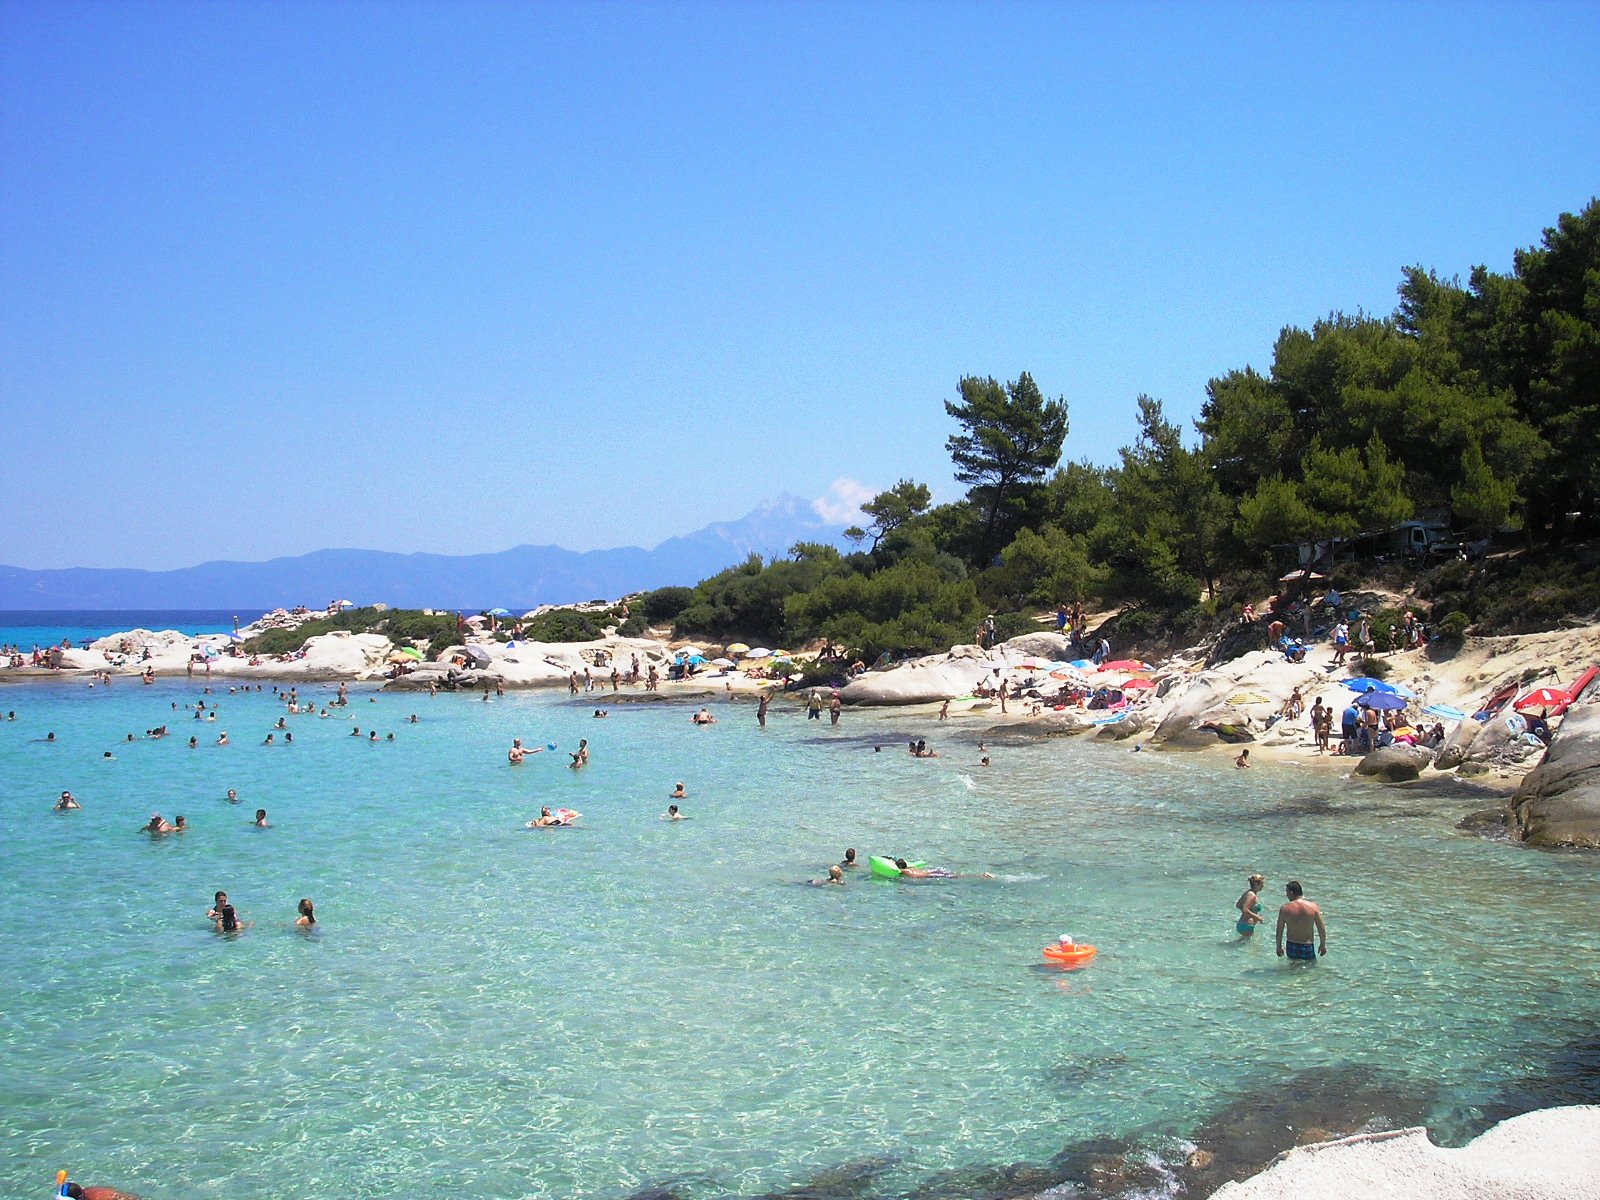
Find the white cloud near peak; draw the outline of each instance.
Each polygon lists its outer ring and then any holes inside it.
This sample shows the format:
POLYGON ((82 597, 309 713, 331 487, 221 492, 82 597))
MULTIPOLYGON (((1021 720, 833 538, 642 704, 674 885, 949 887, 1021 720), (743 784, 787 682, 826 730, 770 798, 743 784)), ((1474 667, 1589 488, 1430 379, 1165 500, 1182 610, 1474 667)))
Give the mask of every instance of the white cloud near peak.
POLYGON ((812 501, 812 508, 825 522, 837 525, 847 525, 858 524, 862 518, 860 510, 861 504, 872 499, 876 492, 858 481, 847 477, 840 477, 833 482, 824 495, 812 501))

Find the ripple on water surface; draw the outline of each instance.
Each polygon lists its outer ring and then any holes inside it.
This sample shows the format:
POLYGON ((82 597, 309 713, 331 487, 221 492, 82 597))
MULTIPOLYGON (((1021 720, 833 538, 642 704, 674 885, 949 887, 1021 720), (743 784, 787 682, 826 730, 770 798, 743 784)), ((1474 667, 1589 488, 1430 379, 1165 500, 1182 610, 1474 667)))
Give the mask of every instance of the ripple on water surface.
POLYGON ((679 705, 615 706, 598 722, 590 698, 355 696, 337 718, 290 717, 294 746, 260 744, 282 710, 270 694, 217 695, 217 722, 190 720, 191 687, 16 688, 19 721, 0 726, 8 837, 0 847, 0 899, 13 919, 0 953, 10 988, 0 1029, 1 1191, 25 1195, 59 1165, 166 1197, 259 1194, 620 1196, 668 1181, 684 1196, 761 1193, 832 1177, 859 1196, 902 1195, 1025 1161, 1040 1170, 1086 1138, 1192 1137, 1214 1115, 1288 1079, 1400 1111, 1422 1105, 1457 1136, 1600 1015, 1593 968, 1600 932, 1570 921, 1573 887, 1593 889, 1593 859, 1535 854, 1458 834, 1452 819, 1482 801, 1381 791, 1282 768, 1232 773, 1207 760, 1064 740, 978 751, 934 722, 849 712, 837 730, 776 711, 763 732, 747 704, 718 704, 719 724, 697 729, 679 705), (1247 944, 1232 934, 1231 905, 1250 870, 1266 872, 1270 899, 1295 875, 1329 915, 1331 955, 1313 969, 1290 969, 1272 955, 1271 926, 1247 944), (854 870, 845 888, 807 886, 848 846, 948 865, 960 879, 894 883, 854 870), (1039 948, 1062 931, 1102 948, 1086 970, 1047 967, 1039 948), (239 938, 219 938, 202 916, 220 887, 253 925, 239 938), (522 825, 542 804, 582 811, 577 828, 529 831, 522 825), (152 811, 188 816, 191 833, 160 839, 134 832, 152 811), (322 927, 310 937, 291 928, 298 897, 314 896, 322 927), (560 747, 510 768, 503 754, 512 737, 560 747), (592 764, 580 773, 564 765, 579 736, 591 739, 592 764), (122 736, 166 722, 173 738, 124 744, 122 736), (907 756, 906 736, 934 739, 940 759, 907 756), (660 820, 678 779, 688 821, 660 820), (62 787, 80 796, 82 812, 49 812, 62 787), (354 726, 397 737, 369 746, 354 726))

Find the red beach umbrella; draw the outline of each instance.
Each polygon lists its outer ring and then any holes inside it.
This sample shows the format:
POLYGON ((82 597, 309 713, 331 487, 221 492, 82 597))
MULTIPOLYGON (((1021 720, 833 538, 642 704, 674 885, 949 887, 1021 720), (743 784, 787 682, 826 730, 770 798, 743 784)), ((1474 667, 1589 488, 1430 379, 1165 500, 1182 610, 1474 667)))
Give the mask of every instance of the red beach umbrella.
POLYGON ((1157 685, 1150 679, 1141 677, 1129 679, 1122 685, 1124 690, 1148 689, 1153 688, 1157 685))
POLYGON ((1102 672, 1114 671, 1131 672, 1146 672, 1154 669, 1151 665, 1137 660, 1117 660, 1104 663, 1098 669, 1102 672))
POLYGON ((1513 707, 1519 711, 1535 709, 1552 708, 1570 704, 1571 700, 1570 694, 1563 690, 1546 687, 1542 687, 1530 692, 1516 700, 1513 707))

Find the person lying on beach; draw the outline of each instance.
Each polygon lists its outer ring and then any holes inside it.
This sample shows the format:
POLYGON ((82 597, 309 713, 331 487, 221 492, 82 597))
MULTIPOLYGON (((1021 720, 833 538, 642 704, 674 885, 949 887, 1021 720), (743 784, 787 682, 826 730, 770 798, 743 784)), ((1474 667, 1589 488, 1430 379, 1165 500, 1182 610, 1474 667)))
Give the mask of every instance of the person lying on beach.
POLYGON ((56 811, 63 811, 75 809, 81 809, 81 805, 73 796, 70 791, 63 791, 59 799, 54 807, 56 811))

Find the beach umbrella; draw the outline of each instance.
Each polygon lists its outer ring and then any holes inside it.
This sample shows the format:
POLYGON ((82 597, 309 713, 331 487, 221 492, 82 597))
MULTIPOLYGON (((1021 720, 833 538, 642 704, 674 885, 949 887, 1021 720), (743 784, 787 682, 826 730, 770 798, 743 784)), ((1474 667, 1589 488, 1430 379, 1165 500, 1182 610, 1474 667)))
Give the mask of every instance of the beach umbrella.
POLYGON ((1384 681, 1369 677, 1360 677, 1341 681, 1344 686, 1355 692, 1366 692, 1370 690, 1399 696, 1407 698, 1414 698, 1414 693, 1401 685, 1388 683, 1384 681))
POLYGON ((1530 692, 1515 701, 1513 707, 1518 710, 1553 708, 1571 703, 1571 697, 1569 693, 1561 689, 1542 687, 1530 692))
POLYGON ((764 647, 757 647, 759 648, 750 649, 745 652, 745 658, 758 659, 772 656, 773 652, 769 649, 764 647))
POLYGON ((424 657, 422 651, 414 647, 403 647, 397 653, 411 659, 420 661, 424 657))
POLYGON ((711 660, 714 665, 725 668, 731 667, 735 665, 734 661, 725 657, 721 657, 711 660))
POLYGON ((464 623, 468 625, 481 625, 485 623, 487 618, 481 615, 474 615, 464 619, 464 623))
POLYGON ((1096 665, 1089 659, 1071 660, 1068 665, 1081 671, 1086 671, 1094 669, 1096 665))
POLYGON ((1070 666, 1065 664, 1049 672, 1050 677, 1061 681, 1076 684, 1082 686, 1086 686, 1088 682, 1087 677, 1080 671, 1070 666))
MULTIPOLYGON (((348 599, 341 599, 333 602, 329 608, 340 609, 354 606, 353 602, 348 599)), ((279 611, 284 611, 280 609, 279 611)))
POLYGON ((1300 569, 1278 578, 1280 583, 1289 583, 1304 580, 1323 580, 1326 576, 1307 569, 1300 569))
POLYGON ((498 607, 486 611, 489 616, 498 617, 507 617, 512 615, 510 611, 502 607, 498 607))
POLYGON ((1099 668, 1101 672, 1115 671, 1130 672, 1141 672, 1153 670, 1151 665, 1138 660, 1116 660, 1101 664, 1099 668))
POLYGON ((243 635, 236 631, 229 633, 227 636, 230 641, 234 641, 241 642, 246 640, 243 635))
POLYGON ((1228 698, 1227 704, 1233 706, 1252 704, 1273 703, 1269 698, 1253 692, 1240 692, 1228 698))
POLYGON ((701 649, 695 646, 690 645, 677 648, 676 654, 684 656, 697 656, 702 653, 701 649))
POLYGON ((747 644, 740 642, 736 642, 727 646, 726 650, 728 654, 733 655, 747 654, 751 649, 747 644))
POLYGON ((1384 711, 1396 711, 1404 709, 1407 705, 1405 699, 1394 693, 1379 691, 1373 691, 1364 694, 1357 699, 1356 703, 1362 707, 1384 711))
POLYGON ((1134 690, 1155 688, 1156 684, 1148 678, 1137 677, 1128 680, 1122 685, 1125 690, 1134 690))
POLYGON ((1458 709, 1443 704, 1435 704, 1424 707, 1423 712, 1434 716, 1458 721, 1466 718, 1467 714, 1458 709))

